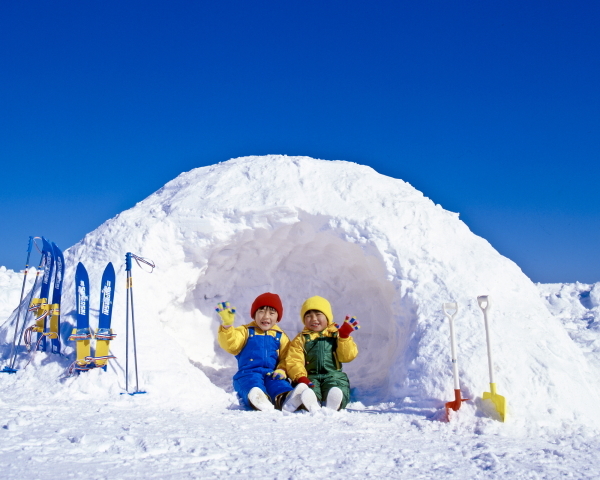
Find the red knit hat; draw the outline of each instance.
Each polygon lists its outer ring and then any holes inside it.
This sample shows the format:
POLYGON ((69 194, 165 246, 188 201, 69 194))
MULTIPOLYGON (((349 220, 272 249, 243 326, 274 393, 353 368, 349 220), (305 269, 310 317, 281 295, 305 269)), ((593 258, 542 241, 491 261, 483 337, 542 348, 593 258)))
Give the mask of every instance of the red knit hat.
POLYGON ((260 295, 255 299, 251 307, 251 317, 254 319, 255 314, 258 309, 265 306, 272 307, 277 311, 278 315, 277 322, 281 321, 283 314, 283 307, 280 298, 277 294, 269 293, 268 292, 260 295))

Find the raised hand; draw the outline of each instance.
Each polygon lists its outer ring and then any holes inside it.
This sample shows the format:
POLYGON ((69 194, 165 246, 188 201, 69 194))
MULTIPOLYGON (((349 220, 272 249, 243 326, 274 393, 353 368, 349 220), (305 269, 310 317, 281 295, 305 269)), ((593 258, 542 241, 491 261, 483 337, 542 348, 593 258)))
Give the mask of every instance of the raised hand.
POLYGON ((334 325, 338 328, 338 333, 340 338, 347 338, 356 330, 360 328, 358 320, 354 317, 346 316, 344 323, 341 327, 337 324, 334 325))
POLYGON ((233 325, 235 318, 235 311, 236 313, 235 307, 231 307, 229 302, 223 302, 218 304, 215 310, 221 318, 223 326, 229 326, 233 325))

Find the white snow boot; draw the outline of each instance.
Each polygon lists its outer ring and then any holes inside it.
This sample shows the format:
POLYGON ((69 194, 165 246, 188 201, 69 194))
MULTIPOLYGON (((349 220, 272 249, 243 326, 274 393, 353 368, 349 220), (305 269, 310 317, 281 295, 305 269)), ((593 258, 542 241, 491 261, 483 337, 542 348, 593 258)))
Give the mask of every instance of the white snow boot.
POLYGON ((282 406, 282 411, 293 412, 297 410, 303 402, 301 395, 308 387, 305 383, 299 383, 288 395, 282 406))
POLYGON ((270 401, 266 394, 258 387, 253 387, 248 394, 248 399, 251 404, 257 409, 261 411, 270 411, 274 410, 274 405, 270 401))
POLYGON ((318 411, 322 408, 321 407, 315 393, 312 389, 308 388, 301 393, 301 397, 302 403, 307 410, 312 413, 318 411))
POLYGON ((336 411, 339 409, 343 399, 343 393, 340 388, 336 387, 332 387, 329 391, 326 399, 326 403, 325 407, 336 411))

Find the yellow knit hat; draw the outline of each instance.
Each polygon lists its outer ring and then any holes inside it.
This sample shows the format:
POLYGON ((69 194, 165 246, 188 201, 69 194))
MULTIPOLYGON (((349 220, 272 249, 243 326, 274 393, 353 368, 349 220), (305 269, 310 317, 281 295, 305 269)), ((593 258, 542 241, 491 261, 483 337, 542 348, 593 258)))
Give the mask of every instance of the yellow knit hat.
POLYGON ((328 325, 333 325, 333 314, 330 303, 324 298, 319 296, 313 296, 306 300, 301 307, 301 311, 300 315, 302 323, 304 324, 304 316, 307 311, 313 310, 317 310, 325 314, 328 320, 328 325))

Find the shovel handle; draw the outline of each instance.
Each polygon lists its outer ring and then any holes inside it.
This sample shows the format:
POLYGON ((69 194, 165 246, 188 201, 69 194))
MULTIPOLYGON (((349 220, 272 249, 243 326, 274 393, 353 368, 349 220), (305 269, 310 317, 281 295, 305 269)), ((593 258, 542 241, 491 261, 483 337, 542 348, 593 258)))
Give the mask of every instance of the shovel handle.
POLYGON ((444 314, 448 317, 450 330, 451 349, 452 365, 454 385, 454 389, 460 391, 460 386, 457 362, 456 345, 454 331, 454 318, 458 311, 458 305, 455 301, 451 303, 445 303, 442 305, 444 314))
POLYGON ((444 313, 447 317, 451 317, 453 318, 456 314, 458 310, 458 305, 455 301, 450 303, 444 303, 443 305, 443 309, 444 313), (450 312, 455 311, 452 313, 450 312))
POLYGON ((488 295, 482 295, 477 297, 478 303, 480 307, 484 313, 491 307, 491 302, 488 295))
POLYGON ((478 303, 480 307, 483 312, 486 335, 486 339, 488 356, 488 364, 489 370, 490 384, 494 384, 493 369, 493 361, 491 345, 490 336, 490 332, 488 320, 487 312, 491 305, 491 303, 488 295, 477 296, 478 303))

